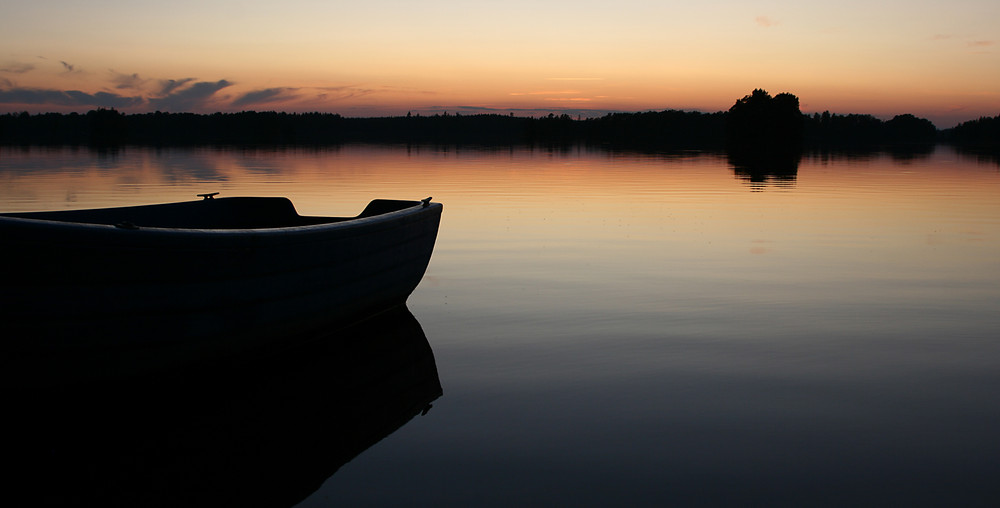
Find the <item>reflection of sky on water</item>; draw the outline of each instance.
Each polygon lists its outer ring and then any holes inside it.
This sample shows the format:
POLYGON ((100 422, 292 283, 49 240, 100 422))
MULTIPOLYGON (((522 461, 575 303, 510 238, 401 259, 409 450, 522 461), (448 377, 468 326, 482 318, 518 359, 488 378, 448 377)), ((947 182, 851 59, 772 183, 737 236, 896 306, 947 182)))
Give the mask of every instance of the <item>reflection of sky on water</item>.
POLYGON ((735 504, 744 502, 849 505, 888 502, 968 505, 1000 498, 992 480, 1000 474, 1000 413, 993 399, 1000 389, 1000 257, 1000 177, 995 164, 945 150, 902 158, 885 155, 804 155, 789 186, 782 179, 744 180, 723 155, 610 153, 586 149, 546 150, 350 146, 334 150, 125 150, 113 171, 91 171, 92 157, 85 152, 0 150, 0 199, 5 210, 95 206, 192 199, 196 193, 219 190, 225 195, 286 195, 307 215, 353 215, 371 198, 433 198, 446 206, 437 245, 426 277, 408 303, 432 344, 445 393, 428 415, 412 422, 346 465, 302 506, 403 504, 431 506, 538 504, 591 505, 735 504), (48 166, 21 172, 17 166, 48 166))
MULTIPOLYGON (((848 504, 878 498, 918 501, 922 499, 961 501, 991 498, 998 447, 990 429, 1000 415, 987 407, 998 379, 979 375, 933 376, 918 384, 880 374, 875 381, 832 382, 825 379, 792 379, 780 373, 773 376, 715 372, 669 371, 676 363, 666 363, 654 376, 641 371, 594 378, 592 365, 557 384, 471 386, 449 391, 435 413, 385 448, 374 449, 328 483, 331 495, 342 494, 347 504, 375 499, 377 504, 403 502, 403 493, 420 486, 446 499, 453 496, 464 502, 497 506, 513 503, 563 503, 593 506, 757 502, 761 503, 848 504), (351 485, 372 478, 393 478, 393 490, 374 493, 351 485), (958 401, 946 391, 975 387, 958 401), (913 393, 928 388, 932 395, 913 393)), ((518 365, 529 352, 493 360, 499 364, 518 365)), ((677 359, 691 359, 681 350, 677 359)), ((506 372, 503 380, 519 373, 506 372)))

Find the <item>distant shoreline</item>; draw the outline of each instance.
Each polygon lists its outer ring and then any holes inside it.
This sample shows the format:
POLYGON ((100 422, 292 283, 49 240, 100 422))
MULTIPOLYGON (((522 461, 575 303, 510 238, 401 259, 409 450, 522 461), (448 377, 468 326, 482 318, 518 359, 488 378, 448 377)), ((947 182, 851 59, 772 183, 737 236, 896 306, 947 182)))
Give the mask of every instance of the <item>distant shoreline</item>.
MULTIPOLYGON (((0 114, 0 145, 70 145, 93 146, 132 145, 163 146, 214 145, 334 145, 352 142, 503 145, 518 144, 581 144, 644 149, 723 149, 738 141, 730 128, 732 112, 701 113, 672 110, 657 112, 618 113, 587 119, 575 119, 569 116, 517 117, 510 115, 482 114, 478 115, 438 114, 432 116, 410 115, 397 117, 351 118, 336 114, 314 113, 252 112, 204 114, 164 113, 124 114, 108 108, 81 113, 0 114)), ((825 113, 800 116, 802 129, 793 136, 776 136, 775 144, 789 143, 807 149, 871 149, 881 147, 917 147, 944 143, 993 151, 1000 147, 1000 117, 975 119, 941 131, 927 120, 904 114, 885 122, 871 115, 825 113)))

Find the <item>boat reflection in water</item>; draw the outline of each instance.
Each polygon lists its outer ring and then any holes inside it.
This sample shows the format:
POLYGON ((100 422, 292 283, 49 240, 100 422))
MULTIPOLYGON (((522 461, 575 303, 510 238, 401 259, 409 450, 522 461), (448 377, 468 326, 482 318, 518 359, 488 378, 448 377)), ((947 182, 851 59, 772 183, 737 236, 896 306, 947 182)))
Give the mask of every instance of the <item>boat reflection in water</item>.
POLYGON ((6 419, 15 427, 8 435, 6 462, 17 472, 8 478, 20 498, 33 500, 26 505, 93 506, 291 506, 307 497, 340 467, 430 407, 430 403, 443 394, 432 351, 418 322, 403 305, 362 322, 331 333, 322 339, 266 358, 240 358, 162 374, 152 379, 132 378, 116 383, 104 380, 88 384, 35 388, 8 384, 6 419))

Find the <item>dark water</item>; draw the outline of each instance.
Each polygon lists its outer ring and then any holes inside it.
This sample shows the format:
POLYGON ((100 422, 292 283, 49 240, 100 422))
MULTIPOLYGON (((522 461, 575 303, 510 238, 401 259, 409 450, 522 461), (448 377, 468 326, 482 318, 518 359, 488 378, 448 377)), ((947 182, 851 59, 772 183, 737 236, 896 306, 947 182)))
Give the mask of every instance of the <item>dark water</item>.
MULTIPOLYGON (((0 205, 4 211, 75 208, 191 199, 196 193, 220 191, 225 195, 286 195, 306 214, 352 215, 372 197, 416 199, 431 196, 446 207, 432 266, 407 305, 430 346, 443 394, 425 415, 415 417, 344 464, 330 451, 327 469, 303 439, 288 445, 294 453, 260 452, 261 469, 241 473, 220 488, 188 487, 204 505, 248 499, 248 492, 294 490, 299 496, 256 498, 264 505, 332 506, 687 505, 802 505, 993 506, 1000 500, 1000 406, 1000 167, 942 149, 925 156, 806 157, 791 174, 738 171, 722 156, 707 154, 626 154, 597 151, 487 150, 357 146, 333 150, 125 150, 105 155, 65 149, 0 150, 0 205), (310 470, 311 489, 275 471, 310 470)), ((317 430, 315 412, 262 400, 260 410, 282 414, 285 434, 298 424, 317 430)), ((336 407, 344 394, 320 384, 310 393, 317 407, 336 407)), ((202 459, 181 456, 177 464, 211 472, 202 459)), ((247 431, 261 440, 273 434, 260 427, 247 431)), ((80 484, 56 478, 49 489, 80 484)), ((183 410, 203 415, 213 404, 183 410)), ((66 418, 72 427, 85 413, 66 418)), ((122 488, 133 497, 145 491, 122 488)))
POLYGON ((442 394, 433 354, 417 320, 401 306, 359 325, 327 332, 323 339, 292 350, 273 351, 265 357, 229 358, 148 376, 55 383, 42 387, 5 376, 6 429, 12 439, 6 444, 4 458, 16 467, 6 475, 8 499, 19 499, 17 506, 291 506, 310 495, 341 466, 428 408, 442 394))

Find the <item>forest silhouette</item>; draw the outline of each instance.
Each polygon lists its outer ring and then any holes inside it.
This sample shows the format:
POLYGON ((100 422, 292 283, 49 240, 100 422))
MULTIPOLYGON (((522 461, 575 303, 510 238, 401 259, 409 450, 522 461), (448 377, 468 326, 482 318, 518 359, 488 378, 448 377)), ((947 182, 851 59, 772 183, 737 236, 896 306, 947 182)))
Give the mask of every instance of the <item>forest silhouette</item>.
POLYGON ((582 144, 628 149, 725 149, 738 160, 757 156, 793 160, 802 149, 866 150, 887 148, 921 151, 941 141, 962 147, 995 151, 1000 149, 1000 116, 968 121, 950 129, 938 130, 931 121, 904 113, 886 121, 869 114, 801 113, 797 96, 786 92, 772 96, 761 88, 738 100, 729 110, 712 113, 673 110, 608 114, 597 118, 575 119, 565 114, 533 117, 493 114, 446 114, 356 118, 327 113, 246 112, 205 114, 161 112, 126 115, 113 109, 92 110, 86 113, 0 114, 0 144, 85 145, 94 146, 137 145, 157 146, 212 145, 333 145, 353 142, 504 145, 511 144, 551 145, 582 144))

